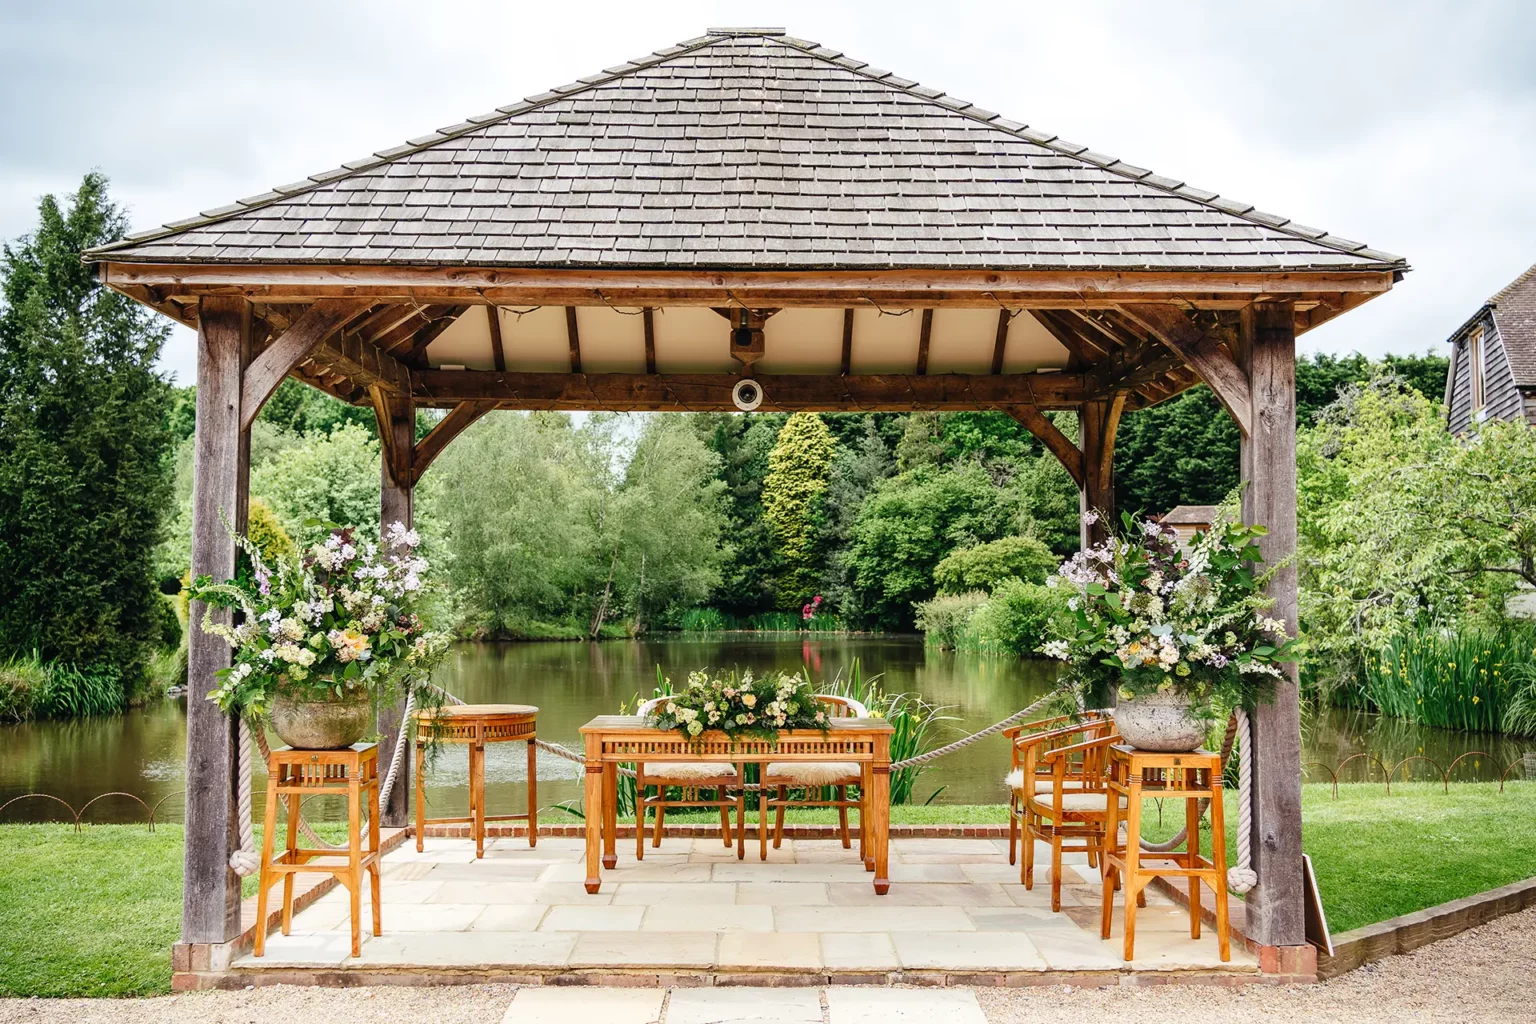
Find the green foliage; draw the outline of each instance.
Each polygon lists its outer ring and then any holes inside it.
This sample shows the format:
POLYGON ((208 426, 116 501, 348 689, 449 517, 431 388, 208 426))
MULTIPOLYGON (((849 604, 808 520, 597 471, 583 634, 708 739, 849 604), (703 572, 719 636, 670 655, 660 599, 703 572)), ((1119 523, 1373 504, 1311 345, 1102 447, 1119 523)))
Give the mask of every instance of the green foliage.
POLYGON ((719 477, 725 485, 723 500, 724 519, 723 532, 733 546, 732 556, 723 563, 720 581, 709 598, 711 604, 731 614, 748 614, 775 606, 773 546, 762 512, 761 492, 769 469, 769 454, 787 416, 778 413, 752 414, 707 413, 688 417, 699 437, 720 459, 719 477))
POLYGON ((44 660, 111 666, 131 686, 137 686, 162 633, 154 587, 153 556, 169 495, 167 414, 171 393, 154 369, 167 329, 140 305, 97 284, 93 268, 79 262, 82 249, 123 237, 126 219, 108 198, 106 179, 91 173, 65 206, 50 196, 40 201, 38 230, 4 247, 0 268, 0 568, 7 596, 0 603, 0 651, 37 651, 44 660))
POLYGON ((377 419, 371 405, 352 406, 293 378, 285 378, 261 410, 260 419, 294 435, 328 434, 347 425, 358 427, 377 439, 377 419))
MULTIPOLYGON (((864 676, 860 659, 854 659, 845 677, 842 673, 821 687, 823 693, 851 698, 862 704, 873 715, 884 719, 892 725, 890 753, 893 763, 908 760, 938 747, 938 724, 953 718, 945 713, 949 708, 931 704, 915 693, 892 693, 885 690, 880 675, 864 676)), ((890 781, 890 800, 892 805, 906 805, 913 801, 918 780, 928 769, 924 763, 892 770, 890 781)), ((928 796, 924 803, 929 805, 943 791, 941 787, 928 796)))
POLYGON ((684 611, 679 622, 680 629, 685 632, 720 632, 728 628, 725 616, 720 610, 712 607, 698 607, 684 611))
POLYGON ((797 413, 791 416, 779 433, 769 457, 769 471, 762 488, 763 519, 770 533, 779 570, 776 579, 780 608, 799 605, 813 597, 819 588, 824 554, 816 543, 817 533, 815 520, 837 448, 831 432, 816 413, 797 413))
POLYGON ((956 594, 971 590, 993 591, 1003 580, 1014 578, 1033 583, 1042 583, 1058 566, 1059 560, 1044 543, 1031 537, 1013 536, 953 551, 935 567, 934 579, 941 593, 956 594))
POLYGON ((119 713, 125 705, 125 691, 121 675, 110 665, 77 666, 59 662, 44 662, 35 654, 25 657, 12 657, 0 666, 0 722, 35 719, 83 717, 119 713))
POLYGON ((296 560, 298 553, 295 544, 269 505, 262 498, 252 498, 249 502, 246 536, 269 565, 281 561, 290 562, 296 560))
POLYGON ((380 471, 378 442, 369 432, 354 424, 345 424, 330 432, 306 434, 279 456, 263 460, 251 473, 251 493, 268 503, 284 529, 298 546, 306 548, 325 539, 328 529, 314 522, 356 525, 360 535, 378 536, 380 471))
POLYGON ((34 658, 13 658, 0 665, 0 723, 28 721, 33 717, 35 702, 47 683, 46 668, 34 658))
POLYGON ((1478 732, 1528 732, 1523 713, 1522 684, 1536 675, 1536 627, 1523 623, 1488 632, 1470 626, 1453 632, 1440 629, 1416 629, 1389 641, 1379 655, 1366 657, 1361 680, 1361 694, 1377 710, 1384 714, 1437 727, 1478 732))
POLYGON ((878 483, 892 475, 894 464, 889 443, 881 430, 882 416, 888 426, 893 418, 885 414, 841 414, 835 422, 845 430, 838 438, 838 445, 827 487, 820 499, 817 548, 828 553, 820 589, 830 606, 849 619, 860 622, 865 616, 864 594, 854 583, 852 570, 847 558, 849 541, 861 507, 878 483))
POLYGON ((965 644, 972 618, 987 603, 989 595, 981 590, 961 593, 942 593, 927 601, 918 602, 914 609, 915 626, 924 633, 926 644, 946 649, 959 649, 965 644))
POLYGON ((934 595, 933 569, 953 550, 997 537, 1009 523, 1013 515, 985 470, 974 462, 947 470, 925 465, 882 482, 860 508, 847 557, 854 584, 865 594, 864 619, 881 628, 906 628, 912 624, 912 605, 934 595))
POLYGON ((1051 635, 1051 627, 1067 611, 1065 588, 1050 588, 1040 583, 1009 579, 996 588, 984 606, 977 610, 969 624, 968 637, 960 646, 984 651, 1031 657, 1051 635))

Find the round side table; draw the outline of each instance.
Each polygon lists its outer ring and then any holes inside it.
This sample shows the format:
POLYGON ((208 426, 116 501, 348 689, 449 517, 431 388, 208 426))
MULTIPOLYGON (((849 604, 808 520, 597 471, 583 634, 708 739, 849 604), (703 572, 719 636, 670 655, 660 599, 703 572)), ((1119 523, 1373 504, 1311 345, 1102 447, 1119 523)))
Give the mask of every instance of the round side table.
POLYGON ((427 825, 469 823, 476 847, 476 858, 483 857, 485 825, 488 821, 527 820, 529 847, 535 846, 537 827, 536 739, 537 707, 517 704, 447 705, 436 711, 419 711, 415 713, 417 729, 416 815, 416 849, 423 851, 424 830, 427 825), (469 750, 469 816, 430 819, 426 818, 424 777, 426 746, 433 739, 440 742, 468 744, 469 750), (528 783, 526 814, 486 815, 484 772, 486 743, 525 741, 527 745, 528 783))

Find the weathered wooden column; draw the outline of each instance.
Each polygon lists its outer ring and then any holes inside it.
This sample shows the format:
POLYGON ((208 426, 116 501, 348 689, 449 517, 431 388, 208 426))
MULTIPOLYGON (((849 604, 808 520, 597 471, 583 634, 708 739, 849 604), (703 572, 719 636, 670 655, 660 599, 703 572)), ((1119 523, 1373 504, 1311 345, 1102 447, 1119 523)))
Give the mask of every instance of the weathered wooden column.
MULTIPOLYGON (((1260 705, 1252 724, 1255 733, 1252 805, 1254 836, 1253 857, 1259 885, 1247 895, 1248 935, 1260 944, 1281 947, 1305 946, 1305 901, 1301 834, 1301 744, 1298 687, 1295 666, 1291 666, 1277 683, 1274 702, 1260 705)), ((1290 303, 1254 303, 1243 311, 1238 363, 1247 376, 1253 427, 1240 445, 1243 521, 1263 525, 1270 531, 1259 543, 1265 562, 1273 564, 1291 557, 1297 548, 1295 349, 1294 313, 1290 303)), ((1294 634, 1298 617, 1297 570, 1291 563, 1280 570, 1269 589, 1276 602, 1272 614, 1294 634)), ((1285 968, 1286 957, 1280 957, 1281 973, 1299 973, 1285 968)))
MULTIPOLYGON (((205 698, 216 685, 215 672, 230 665, 231 653, 226 641, 202 632, 205 604, 193 601, 189 613, 185 838, 182 940, 186 944, 222 943, 240 935, 240 879, 229 867, 229 855, 239 847, 238 723, 205 698)), ((209 296, 200 300, 193 498, 192 574, 222 581, 235 575, 235 547, 229 530, 245 521, 249 444, 241 428, 242 369, 250 354, 250 306, 242 297, 209 296)), ((229 623, 231 613, 219 610, 213 619, 229 623)))
MULTIPOLYGON (((377 386, 372 390, 381 443, 380 533, 386 533, 392 523, 401 522, 408 528, 413 527, 415 405, 410 398, 389 395, 377 386)), ((399 770, 387 804, 382 807, 383 824, 389 827, 402 827, 408 823, 411 765, 410 753, 408 749, 402 757, 399 770)), ((404 700, 391 707, 381 709, 378 722, 380 737, 380 772, 385 773, 391 764, 404 710, 404 700)))
POLYGON ((1094 511, 1100 513, 1099 521, 1090 526, 1084 523, 1080 531, 1080 544, 1085 548, 1108 537, 1117 514, 1113 472, 1113 457, 1115 437, 1124 403, 1124 394, 1118 392, 1110 397, 1085 401, 1079 412, 1079 445, 1082 452, 1082 480, 1080 486, 1080 506, 1082 512, 1094 511))

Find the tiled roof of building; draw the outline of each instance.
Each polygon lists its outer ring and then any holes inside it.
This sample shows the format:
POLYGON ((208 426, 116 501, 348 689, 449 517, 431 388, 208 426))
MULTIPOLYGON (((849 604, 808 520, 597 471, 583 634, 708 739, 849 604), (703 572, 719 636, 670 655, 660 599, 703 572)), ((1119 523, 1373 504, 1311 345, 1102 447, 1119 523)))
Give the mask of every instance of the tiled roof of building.
POLYGON ((327 263, 635 268, 714 267, 745 269, 878 268, 1187 270, 1244 271, 1399 269, 1402 259, 1069 142, 821 46, 768 30, 711 30, 708 34, 301 180, 91 252, 92 259, 212 263, 327 263))
POLYGON ((1191 525, 1208 526, 1214 522, 1218 511, 1217 506, 1207 505, 1181 505, 1174 508, 1160 518, 1160 522, 1167 525, 1191 525))
POLYGON ((1536 387, 1536 264, 1488 300, 1500 340, 1504 348, 1514 382, 1519 387, 1536 387))

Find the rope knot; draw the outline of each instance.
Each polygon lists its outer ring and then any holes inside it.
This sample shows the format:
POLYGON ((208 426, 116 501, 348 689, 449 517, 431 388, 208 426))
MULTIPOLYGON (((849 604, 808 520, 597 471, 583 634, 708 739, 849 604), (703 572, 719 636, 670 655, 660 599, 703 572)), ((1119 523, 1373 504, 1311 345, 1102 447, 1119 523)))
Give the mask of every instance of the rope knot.
POLYGON ((255 874, 260 867, 261 860, 258 852, 251 849, 239 849, 230 854, 229 866, 238 876, 245 877, 255 874))
POLYGON ((1239 894, 1245 894, 1255 887, 1258 881, 1256 872, 1250 868, 1237 866, 1228 869, 1227 875, 1228 885, 1231 890, 1239 894))

